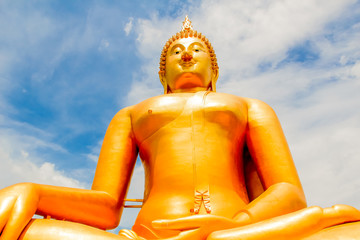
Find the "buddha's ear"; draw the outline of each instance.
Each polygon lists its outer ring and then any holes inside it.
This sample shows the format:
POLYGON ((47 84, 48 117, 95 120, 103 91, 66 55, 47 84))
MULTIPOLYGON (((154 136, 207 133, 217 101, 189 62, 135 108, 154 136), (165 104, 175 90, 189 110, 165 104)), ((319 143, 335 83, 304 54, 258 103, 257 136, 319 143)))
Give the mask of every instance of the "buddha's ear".
POLYGON ((212 91, 216 92, 216 84, 218 77, 218 69, 214 69, 216 70, 213 70, 211 82, 211 87, 212 91))
POLYGON ((164 94, 167 94, 168 92, 168 87, 165 75, 165 72, 163 71, 159 71, 159 77, 160 81, 163 86, 164 90, 164 94))

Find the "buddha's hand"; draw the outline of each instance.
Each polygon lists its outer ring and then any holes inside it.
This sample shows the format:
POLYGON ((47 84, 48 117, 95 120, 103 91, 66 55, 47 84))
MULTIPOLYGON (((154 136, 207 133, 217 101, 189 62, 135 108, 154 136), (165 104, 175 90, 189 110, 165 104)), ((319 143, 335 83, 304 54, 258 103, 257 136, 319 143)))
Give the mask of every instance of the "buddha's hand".
POLYGON ((16 184, 0 190, 0 232, 2 232, 0 239, 3 240, 11 240, 18 239, 21 233, 36 212, 39 200, 39 195, 35 184, 27 183, 22 183, 20 184, 16 184))
POLYGON ((209 234, 215 231, 233 228, 241 226, 241 224, 232 219, 227 218, 219 216, 209 215, 198 215, 170 220, 156 220, 152 222, 153 227, 157 229, 178 230, 182 232, 176 236, 170 238, 166 238, 166 240, 202 240, 207 238, 209 234))

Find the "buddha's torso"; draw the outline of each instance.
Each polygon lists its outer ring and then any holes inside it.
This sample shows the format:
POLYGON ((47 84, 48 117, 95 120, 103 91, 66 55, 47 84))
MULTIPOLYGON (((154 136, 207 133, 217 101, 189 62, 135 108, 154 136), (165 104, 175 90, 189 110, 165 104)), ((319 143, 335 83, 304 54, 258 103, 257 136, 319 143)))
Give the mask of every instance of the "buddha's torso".
POLYGON ((249 202, 244 181, 242 156, 247 122, 247 110, 245 101, 241 98, 231 95, 212 92, 198 92, 196 93, 174 93, 151 98, 133 107, 131 118, 135 137, 139 151, 145 170, 145 190, 144 203, 134 226, 134 230, 142 226, 151 227, 151 221, 158 219, 172 219, 192 215, 198 210, 200 215, 209 213, 231 218, 249 202), (196 197, 198 205, 193 204, 196 197))

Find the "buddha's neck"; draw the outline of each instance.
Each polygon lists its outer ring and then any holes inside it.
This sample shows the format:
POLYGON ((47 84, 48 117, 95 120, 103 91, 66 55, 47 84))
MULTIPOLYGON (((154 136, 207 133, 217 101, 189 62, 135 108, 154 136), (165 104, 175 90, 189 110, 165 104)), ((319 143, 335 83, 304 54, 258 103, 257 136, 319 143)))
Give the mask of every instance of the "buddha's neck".
POLYGON ((201 91, 206 91, 211 89, 204 87, 196 87, 194 88, 190 88, 178 89, 170 91, 169 93, 193 93, 201 91))

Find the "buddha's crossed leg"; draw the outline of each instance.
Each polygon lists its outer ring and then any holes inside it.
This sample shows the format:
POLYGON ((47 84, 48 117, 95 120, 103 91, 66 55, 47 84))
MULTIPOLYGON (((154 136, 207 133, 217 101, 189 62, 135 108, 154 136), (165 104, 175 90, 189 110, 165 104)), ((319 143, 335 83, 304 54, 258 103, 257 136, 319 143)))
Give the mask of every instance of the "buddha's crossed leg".
MULTIPOLYGON (((241 227, 213 232, 206 238, 209 240, 235 240, 282 239, 310 239, 308 240, 322 239, 323 235, 319 234, 314 234, 325 228, 344 223, 358 221, 360 220, 360 212, 355 208, 345 205, 336 205, 330 208, 311 207, 292 213, 241 227)), ((122 232, 121 236, 88 226, 81 224, 63 221, 42 219, 37 219, 30 222, 19 239, 24 240, 71 240, 75 239, 88 240, 94 240, 96 239, 109 240, 144 239, 139 237, 130 230, 122 232)), ((335 235, 339 234, 344 237, 349 236, 353 236, 355 230, 360 232, 360 223, 356 223, 356 228, 354 224, 346 228, 332 229, 331 236, 338 237, 335 235)), ((189 231, 189 234, 180 234, 167 240, 177 240, 186 239, 199 240, 202 238, 196 238, 195 231, 189 231)), ((171 222, 167 227, 169 229, 173 228, 171 222)), ((180 225, 177 221, 176 225, 180 225)))
MULTIPOLYGON (((217 231, 211 234, 208 238, 208 240, 250 240, 271 239, 282 240, 293 239, 291 240, 302 239, 316 240, 325 239, 320 235, 316 236, 319 231, 326 228, 344 223, 352 222, 360 220, 360 211, 350 206, 344 205, 336 205, 332 207, 323 209, 319 207, 310 207, 288 214, 249 225, 237 228, 227 230, 217 231), (307 237, 314 235, 308 239, 307 237)), ((355 227, 352 226, 346 229, 341 229, 332 231, 333 239, 343 239, 344 237, 353 236, 355 227)), ((359 221, 356 231, 359 233, 360 223, 359 221)))
POLYGON ((100 229, 77 223, 57 220, 47 219, 33 219, 27 226, 24 230, 19 239, 20 240, 75 240, 73 239, 80 240, 127 240, 130 238, 122 237, 117 235, 100 229))

